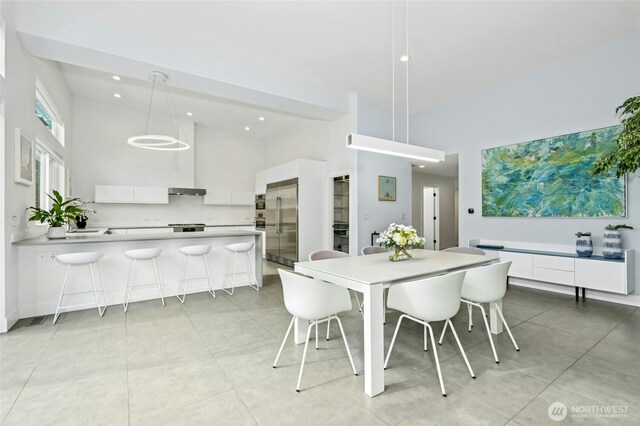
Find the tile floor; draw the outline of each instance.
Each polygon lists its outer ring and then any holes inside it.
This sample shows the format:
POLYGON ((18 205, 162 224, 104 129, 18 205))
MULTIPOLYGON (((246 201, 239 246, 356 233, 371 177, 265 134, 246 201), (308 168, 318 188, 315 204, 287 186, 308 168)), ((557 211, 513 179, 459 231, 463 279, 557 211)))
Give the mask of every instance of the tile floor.
MULTIPOLYGON (((496 341, 501 364, 495 364, 477 311, 473 333, 466 332, 466 307, 455 317, 457 329, 478 379, 471 380, 450 336, 439 349, 448 398, 441 397, 432 353, 422 351, 422 331, 418 325, 403 325, 386 374, 386 392, 372 399, 363 395, 363 377, 352 375, 335 323, 328 343, 322 338, 320 351, 311 347, 302 382, 303 392, 296 394, 295 385, 303 347, 287 344, 278 369, 270 368, 290 318, 284 308, 278 275, 265 275, 265 286, 259 293, 247 288, 236 289, 235 296, 219 295, 214 301, 207 293, 188 295, 184 305, 170 297, 164 309, 158 300, 131 304, 126 316, 118 306, 109 307, 103 319, 93 310, 68 313, 54 326, 50 316, 43 325, 25 327, 24 320, 0 338, 0 418, 5 425, 100 425, 295 424, 372 425, 395 424, 556 424, 548 415, 549 404, 559 401, 570 410, 563 423, 614 424, 640 424, 640 309, 590 300, 578 303, 568 296, 510 287, 504 302, 504 311, 522 351, 516 353, 504 332, 496 341), (603 417, 604 410, 626 411, 619 418, 603 417), (589 417, 585 410, 597 413, 589 417)), ((356 309, 342 316, 357 369, 362 372, 362 321, 356 309)), ((385 332, 388 347, 398 314, 389 310, 385 332)))

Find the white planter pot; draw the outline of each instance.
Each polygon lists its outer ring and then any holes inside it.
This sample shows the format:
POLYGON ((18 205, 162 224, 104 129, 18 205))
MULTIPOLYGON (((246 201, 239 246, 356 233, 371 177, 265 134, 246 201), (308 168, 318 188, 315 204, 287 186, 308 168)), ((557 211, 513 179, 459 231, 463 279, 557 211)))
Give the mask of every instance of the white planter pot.
POLYGON ((47 238, 52 239, 62 239, 66 238, 66 227, 62 226, 60 227, 56 227, 50 226, 48 229, 47 234, 47 238))

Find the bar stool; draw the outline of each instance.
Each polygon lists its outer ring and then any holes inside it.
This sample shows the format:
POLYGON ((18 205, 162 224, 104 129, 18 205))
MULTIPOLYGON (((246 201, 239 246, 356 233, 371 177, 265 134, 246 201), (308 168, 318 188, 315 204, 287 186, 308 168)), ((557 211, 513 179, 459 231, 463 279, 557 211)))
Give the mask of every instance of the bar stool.
POLYGON ((244 243, 237 243, 226 245, 225 249, 234 253, 234 263, 233 274, 225 274, 222 290, 231 295, 233 295, 235 285, 237 257, 238 253, 246 253, 249 263, 249 269, 245 272, 240 272, 240 274, 244 273, 248 275, 249 282, 249 286, 257 291, 260 289, 255 275, 252 271, 254 270, 253 264, 249 251, 252 250, 255 244, 254 242, 248 242, 244 243), (228 280, 231 285, 231 291, 227 290, 224 285, 228 280), (233 276, 231 280, 229 279, 229 275, 233 276))
POLYGON ((182 271, 184 268, 184 260, 183 262, 178 282, 178 292, 176 296, 183 304, 186 296, 186 289, 190 265, 192 256, 202 256, 206 270, 209 287, 209 292, 215 299, 215 292, 212 285, 211 278, 206 256, 211 250, 211 245, 195 245, 193 246, 185 246, 178 249, 180 253, 186 256, 186 271, 184 280, 181 279, 182 275, 182 271), (182 299, 180 296, 180 288, 182 288, 182 299), (185 282, 181 285, 181 281, 185 282))
POLYGON ((137 262, 140 261, 151 260, 152 262, 157 285, 162 303, 163 307, 165 306, 164 298, 163 296, 156 263, 156 258, 158 258, 162 252, 162 248, 148 248, 144 249, 138 249, 128 250, 123 253, 131 260, 130 269, 128 280, 127 290, 125 294, 125 299, 123 303, 124 311, 126 314, 128 306, 137 262))
MULTIPOLYGON (((93 306, 93 304, 72 305, 62 306, 62 300, 65 293, 65 289, 66 283, 71 266, 83 266, 88 265, 89 267, 95 300, 95 304, 101 317, 106 309, 106 298, 103 289, 98 290, 95 280, 93 267, 100 259, 104 257, 104 253, 96 252, 82 252, 76 253, 61 254, 56 257, 57 261, 62 264, 67 266, 58 303, 53 322, 54 325, 63 309, 84 307, 85 306, 93 306), (103 300, 103 305, 100 305, 100 300, 103 300)), ((71 293, 66 295, 87 293, 91 291, 71 293)))

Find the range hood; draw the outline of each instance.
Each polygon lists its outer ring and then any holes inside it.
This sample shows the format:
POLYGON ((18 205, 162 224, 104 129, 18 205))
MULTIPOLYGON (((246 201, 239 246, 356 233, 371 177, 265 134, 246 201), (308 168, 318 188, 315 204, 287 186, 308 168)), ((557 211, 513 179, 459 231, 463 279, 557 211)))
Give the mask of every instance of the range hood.
POLYGON ((206 195, 206 189, 196 188, 189 188, 173 187, 169 187, 168 190, 168 194, 171 195, 177 195, 198 196, 202 196, 206 195))

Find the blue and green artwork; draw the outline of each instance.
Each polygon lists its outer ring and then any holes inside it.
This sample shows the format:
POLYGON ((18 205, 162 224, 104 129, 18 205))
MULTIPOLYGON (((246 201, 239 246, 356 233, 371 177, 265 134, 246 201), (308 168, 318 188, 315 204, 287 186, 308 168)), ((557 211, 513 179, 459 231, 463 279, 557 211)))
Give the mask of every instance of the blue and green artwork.
POLYGON ((504 217, 625 217, 625 178, 616 178, 614 171, 594 176, 589 173, 590 167, 600 156, 614 150, 616 137, 623 126, 614 126, 591 131, 587 131, 506 146, 482 150, 482 198, 483 216, 504 217))

